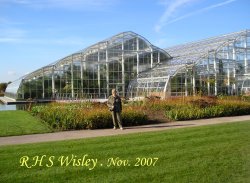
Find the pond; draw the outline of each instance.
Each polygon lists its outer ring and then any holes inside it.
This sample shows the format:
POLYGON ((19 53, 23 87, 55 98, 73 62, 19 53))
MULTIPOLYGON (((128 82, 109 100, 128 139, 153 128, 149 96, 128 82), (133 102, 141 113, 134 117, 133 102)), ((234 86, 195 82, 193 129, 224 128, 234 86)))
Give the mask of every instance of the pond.
POLYGON ((3 103, 0 102, 0 111, 13 110, 24 110, 25 108, 25 104, 19 104, 7 105, 3 103))

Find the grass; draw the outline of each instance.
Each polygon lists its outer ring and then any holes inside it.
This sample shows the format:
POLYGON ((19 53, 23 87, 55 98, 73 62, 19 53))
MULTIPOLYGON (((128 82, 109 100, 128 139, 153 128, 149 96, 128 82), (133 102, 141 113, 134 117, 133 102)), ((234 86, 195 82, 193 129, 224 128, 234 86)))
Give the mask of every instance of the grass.
POLYGON ((5 136, 22 135, 29 134, 42 133, 51 132, 51 129, 45 124, 25 111, 1 111, 0 114, 0 136, 5 136))
POLYGON ((32 182, 89 182, 144 182, 197 183, 235 183, 240 182, 245 183, 250 181, 250 119, 249 121, 226 124, 180 129, 174 129, 165 131, 133 134, 116 136, 55 142, 24 145, 4 146, 0 148, 1 159, 0 170, 0 182, 14 182, 16 183, 23 182, 27 183, 32 182), (61 166, 57 159, 61 156, 69 156, 73 155, 81 159, 86 153, 91 158, 95 158, 98 160, 97 165, 93 170, 89 170, 87 167, 83 166, 76 167, 71 164, 68 166, 61 166), (35 156, 41 156, 46 155, 39 167, 39 163, 29 169, 24 166, 20 166, 20 157, 27 156, 31 159, 35 156), (107 167, 107 162, 110 157, 129 160, 130 166, 113 166, 107 167), (134 166, 136 162, 136 158, 144 158, 159 158, 154 166, 134 166), (54 156, 53 166, 46 168, 46 162, 50 166, 49 156, 54 156))

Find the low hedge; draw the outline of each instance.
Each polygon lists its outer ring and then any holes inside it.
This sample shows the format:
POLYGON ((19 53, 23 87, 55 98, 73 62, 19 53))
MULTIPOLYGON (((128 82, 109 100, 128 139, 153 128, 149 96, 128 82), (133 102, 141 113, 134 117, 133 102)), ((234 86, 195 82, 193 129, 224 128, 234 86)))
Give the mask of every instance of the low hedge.
MULTIPOLYGON (((52 128, 61 130, 80 129, 92 129, 109 128, 113 126, 111 113, 109 112, 107 107, 103 105, 93 105, 91 104, 87 105, 63 104, 65 105, 59 104, 51 104, 43 106, 36 106, 32 108, 31 113, 35 116, 37 116, 44 121, 49 124, 52 128)), ((146 114, 141 111, 138 107, 124 107, 122 115, 123 126, 129 126, 146 124, 148 121, 146 114)))
POLYGON ((212 106, 203 108, 196 107, 191 105, 187 105, 179 106, 178 108, 174 108, 169 110, 165 112, 165 115, 168 119, 177 121, 180 120, 190 120, 195 119, 210 118, 215 117, 232 116, 245 115, 249 115, 250 113, 250 104, 237 104, 233 105, 225 104, 220 104, 212 106))
MULTIPOLYGON (((143 101, 129 102, 124 105, 122 115, 124 126, 128 126, 148 124, 151 121, 162 121, 163 118, 165 121, 186 120, 208 118, 226 116, 233 116, 250 114, 250 102, 240 97, 178 97, 165 100, 148 99, 143 101), (165 120, 163 116, 161 116, 165 114, 165 120)), ((65 130, 76 129, 88 129, 109 128, 113 126, 111 114, 105 104, 85 102, 81 103, 74 103, 64 104, 56 103, 40 106, 36 106, 32 108, 32 114, 39 117, 55 129, 65 130)))

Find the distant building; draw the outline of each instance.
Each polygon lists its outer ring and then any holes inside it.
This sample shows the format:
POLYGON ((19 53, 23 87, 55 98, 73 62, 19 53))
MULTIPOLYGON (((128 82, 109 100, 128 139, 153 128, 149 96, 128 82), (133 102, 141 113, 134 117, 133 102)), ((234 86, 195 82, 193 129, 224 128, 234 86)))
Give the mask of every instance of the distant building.
POLYGON ((59 100, 72 99, 98 99, 107 98, 110 94, 112 88, 116 88, 119 92, 119 95, 129 98, 135 98, 149 96, 157 96, 164 98, 171 96, 185 96, 201 94, 204 95, 238 95, 249 91, 250 87, 250 30, 245 30, 198 41, 163 49, 159 48, 153 45, 143 37, 133 32, 124 32, 72 54, 49 65, 43 67, 29 74, 24 76, 8 85, 5 95, 10 98, 19 99, 35 98, 38 99, 55 99, 59 100))

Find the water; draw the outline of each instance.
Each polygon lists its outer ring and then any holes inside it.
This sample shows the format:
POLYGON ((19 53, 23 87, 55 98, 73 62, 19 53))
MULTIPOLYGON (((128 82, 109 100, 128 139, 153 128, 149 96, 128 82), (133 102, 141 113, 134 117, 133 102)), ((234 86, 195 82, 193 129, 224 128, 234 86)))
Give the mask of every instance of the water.
POLYGON ((12 110, 16 110, 16 105, 7 105, 0 103, 0 111, 12 110))
POLYGON ((25 109, 25 105, 23 104, 21 104, 7 105, 0 102, 0 111, 13 110, 24 110, 25 109))

